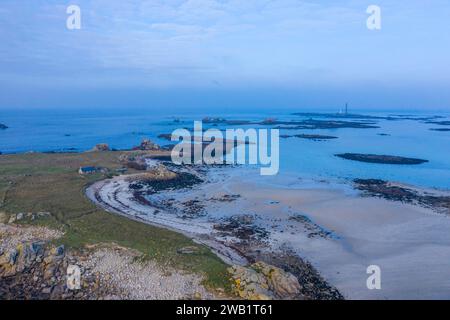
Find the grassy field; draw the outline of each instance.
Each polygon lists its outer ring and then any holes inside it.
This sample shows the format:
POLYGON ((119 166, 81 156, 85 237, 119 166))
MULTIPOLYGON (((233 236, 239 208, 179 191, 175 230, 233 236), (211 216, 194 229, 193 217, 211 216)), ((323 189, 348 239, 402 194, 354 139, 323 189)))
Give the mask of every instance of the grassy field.
POLYGON ((148 258, 155 259, 158 263, 205 275, 205 285, 211 288, 223 288, 228 291, 228 278, 226 270, 227 266, 207 248, 196 244, 186 237, 177 233, 130 220, 104 211, 98 208, 85 197, 84 189, 91 183, 107 176, 103 174, 98 174, 83 176, 77 173, 79 166, 99 166, 108 168, 113 173, 115 169, 122 167, 118 159, 122 152, 91 152, 71 154, 48 154, 34 153, 15 155, 0 155, 0 211, 9 214, 24 212, 50 212, 52 216, 32 223, 44 224, 56 228, 61 228, 65 231, 65 235, 62 239, 58 239, 58 243, 63 243, 68 247, 77 248, 89 244, 114 242, 120 245, 139 250, 148 258), (177 253, 178 249, 187 246, 198 246, 198 253, 186 255, 177 253))

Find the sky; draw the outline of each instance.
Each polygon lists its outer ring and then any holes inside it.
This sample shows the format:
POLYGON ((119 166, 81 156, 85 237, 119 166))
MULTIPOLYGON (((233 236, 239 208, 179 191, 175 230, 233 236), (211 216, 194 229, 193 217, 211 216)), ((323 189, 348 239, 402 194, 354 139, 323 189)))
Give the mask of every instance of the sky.
POLYGON ((347 102, 356 108, 381 109, 399 109, 450 110, 450 2, 446 0, 332 0, 316 1, 286 0, 0 0, 0 108, 124 108, 143 107, 169 109, 215 108, 220 109, 263 109, 338 108, 347 102), (66 26, 68 5, 78 5, 81 10, 81 30, 69 30, 66 26), (381 7, 381 30, 369 30, 366 25, 369 14, 365 11, 370 4, 381 7))

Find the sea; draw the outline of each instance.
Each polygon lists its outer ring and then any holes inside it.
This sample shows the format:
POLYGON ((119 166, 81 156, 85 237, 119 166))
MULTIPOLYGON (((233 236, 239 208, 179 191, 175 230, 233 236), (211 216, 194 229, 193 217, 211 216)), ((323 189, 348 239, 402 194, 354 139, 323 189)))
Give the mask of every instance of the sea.
MULTIPOLYGON (((363 129, 359 128, 280 130, 280 135, 310 134, 331 135, 339 138, 325 141, 318 141, 296 138, 280 139, 280 176, 299 177, 307 179, 326 180, 351 180, 357 178, 369 178, 393 181, 420 187, 444 190, 450 190, 450 131, 434 131, 430 128, 450 128, 450 126, 428 123, 420 118, 431 116, 441 116, 436 121, 450 120, 450 112, 434 111, 389 111, 357 110, 353 113, 371 116, 384 117, 388 116, 403 117, 399 120, 376 119, 372 120, 346 119, 337 119, 347 121, 374 121, 379 128, 363 129), (364 153, 390 155, 425 159, 429 162, 418 165, 394 165, 365 163, 342 159, 334 155, 340 153, 364 153)), ((160 110, 124 108, 111 110, 103 108, 93 109, 24 109, 18 110, 0 109, 0 122, 8 126, 7 130, 0 130, 0 153, 5 154, 32 152, 81 152, 89 150, 98 143, 106 143, 113 149, 128 149, 139 144, 145 137, 161 145, 172 143, 157 136, 163 133, 169 133, 178 128, 193 128, 193 121, 199 121, 206 117, 218 117, 230 120, 246 120, 259 121, 269 118, 288 121, 311 119, 330 120, 310 115, 294 115, 293 112, 319 112, 310 109, 280 110, 257 112, 253 111, 245 112, 224 113, 208 111, 175 112, 166 112, 160 110)), ((247 129, 251 127, 260 128, 265 126, 250 126, 240 125, 227 127, 247 129)), ((319 110, 325 113, 337 110, 319 110)))

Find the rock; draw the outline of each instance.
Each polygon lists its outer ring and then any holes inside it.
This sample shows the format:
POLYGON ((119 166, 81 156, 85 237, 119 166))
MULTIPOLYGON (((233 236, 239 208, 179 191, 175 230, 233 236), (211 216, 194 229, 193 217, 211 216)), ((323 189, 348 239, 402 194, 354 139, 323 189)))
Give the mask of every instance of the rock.
POLYGON ((108 144, 104 143, 100 143, 95 146, 94 147, 91 151, 96 152, 101 152, 110 151, 110 148, 108 144))
POLYGON ((11 276, 28 269, 31 268, 38 259, 36 258, 43 256, 44 250, 43 245, 39 243, 20 243, 16 248, 12 250, 7 254, 2 254, 0 260, 0 276, 11 276))
POLYGON ((9 264, 9 254, 8 254, 5 252, 3 252, 0 256, 0 268, 6 265, 7 264, 9 264))
POLYGON ((0 130, 2 130, 9 129, 7 128, 9 127, 4 124, 0 123, 0 130))
POLYGON ((38 212, 37 215, 37 217, 44 217, 49 216, 52 214, 49 212, 38 212))
POLYGON ((16 220, 18 221, 23 219, 24 217, 24 213, 18 213, 16 216, 16 220))
POLYGON ((232 216, 232 220, 233 220, 239 223, 248 225, 253 223, 255 218, 253 215, 247 214, 243 214, 241 215, 236 215, 232 216))
POLYGON ((42 289, 42 293, 45 294, 50 294, 52 291, 52 287, 44 287, 46 288, 42 289))
POLYGON ((442 212, 450 215, 450 196, 440 194, 442 193, 436 192, 436 193, 429 191, 425 193, 405 185, 398 184, 391 182, 378 179, 355 179, 354 181, 356 189, 363 191, 365 194, 382 198, 393 201, 398 201, 406 203, 419 204, 425 207, 430 208, 438 212, 442 212))
POLYGON ((281 269, 267 264, 263 262, 258 262, 254 264, 253 263, 252 268, 258 272, 262 273, 266 278, 268 282, 270 290, 274 292, 278 297, 283 299, 294 298, 300 293, 301 288, 297 278, 292 274, 281 269))
POLYGON ((242 298, 252 300, 281 299, 294 299, 299 297, 301 288, 297 278, 293 275, 279 268, 267 264, 263 262, 258 262, 253 264, 248 268, 237 266, 233 266, 227 270, 232 274, 232 289, 235 294, 242 298))
POLYGON ((23 262, 24 267, 30 267, 35 261, 36 257, 36 253, 33 249, 32 244, 23 246, 22 254, 21 259, 23 262))
POLYGON ((197 292, 195 292, 194 297, 194 299, 199 300, 203 299, 202 298, 202 297, 201 293, 197 292))
POLYGON ((128 168, 134 169, 136 170, 143 171, 147 169, 147 167, 146 163, 139 162, 135 161, 128 161, 126 164, 128 168))
POLYGON ((9 253, 9 257, 8 261, 10 265, 15 265, 18 259, 19 255, 19 251, 16 249, 12 249, 9 253))
POLYGON ((16 216, 15 214, 11 214, 8 221, 8 224, 11 224, 15 222, 16 220, 16 216))
POLYGON ((6 223, 8 220, 8 215, 4 212, 0 212, 0 223, 6 223))
POLYGON ((47 274, 51 279, 51 275, 52 277, 55 270, 56 266, 60 264, 64 258, 64 256, 65 250, 63 245, 60 245, 62 246, 52 248, 49 252, 47 256, 43 259, 44 264, 46 265, 46 270, 47 274))
POLYGON ((65 251, 65 249, 64 245, 60 245, 62 246, 59 246, 51 250, 51 253, 57 256, 59 256, 64 255, 65 251))
POLYGON ((133 150, 144 150, 148 151, 153 150, 159 150, 161 149, 160 146, 155 143, 154 143, 149 139, 144 139, 139 146, 133 148, 133 150))
POLYGON ((182 254, 193 254, 198 253, 199 249, 197 247, 191 246, 186 246, 188 247, 179 248, 177 251, 177 253, 182 254))
POLYGON ((60 285, 56 286, 55 286, 51 292, 53 300, 54 298, 58 299, 58 297, 61 297, 64 293, 64 287, 60 285))
POLYGON ((43 258, 44 254, 44 243, 42 242, 34 242, 30 244, 30 249, 33 254, 35 254, 36 258, 43 258))
POLYGON ((227 270, 232 274, 232 289, 235 294, 240 297, 244 299, 251 300, 269 300, 274 298, 273 294, 268 289, 269 287, 267 281, 264 276, 256 272, 255 270, 239 266, 233 266, 227 270))
POLYGON ((265 119, 260 123, 267 125, 268 124, 274 124, 278 121, 277 120, 276 118, 267 118, 265 119))
POLYGON ((226 119, 217 117, 206 117, 202 119, 202 122, 208 124, 214 124, 225 123, 226 121, 226 119))
POLYGON ((57 267, 53 264, 50 264, 46 266, 44 270, 43 279, 47 281, 54 277, 55 272, 56 268, 57 267))

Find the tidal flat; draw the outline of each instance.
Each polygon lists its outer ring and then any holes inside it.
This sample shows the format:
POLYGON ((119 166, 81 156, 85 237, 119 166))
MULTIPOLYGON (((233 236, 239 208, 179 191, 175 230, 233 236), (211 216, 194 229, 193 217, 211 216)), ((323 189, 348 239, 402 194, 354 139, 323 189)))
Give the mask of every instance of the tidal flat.
MULTIPOLYGON (((255 261, 265 261, 296 274, 303 289, 303 295, 315 299, 380 299, 419 298, 448 298, 449 287, 442 284, 442 279, 450 275, 443 267, 450 258, 450 237, 447 231, 450 226, 448 208, 439 206, 442 211, 437 211, 420 201, 416 202, 403 199, 383 197, 362 193, 350 183, 335 183, 331 181, 310 181, 295 177, 262 178, 253 170, 240 167, 209 168, 199 171, 192 167, 181 169, 199 177, 199 182, 184 188, 169 188, 156 193, 152 187, 147 194, 141 193, 146 202, 142 202, 134 196, 133 185, 137 176, 133 178, 121 176, 95 183, 87 189, 88 197, 105 210, 147 223, 179 232, 211 248, 225 263, 244 266, 255 261), (374 264, 383 269, 383 291, 368 290, 366 286, 367 267, 374 264)), ((448 201, 448 194, 442 191, 434 195, 429 189, 426 196, 442 197, 442 201, 448 201)))

